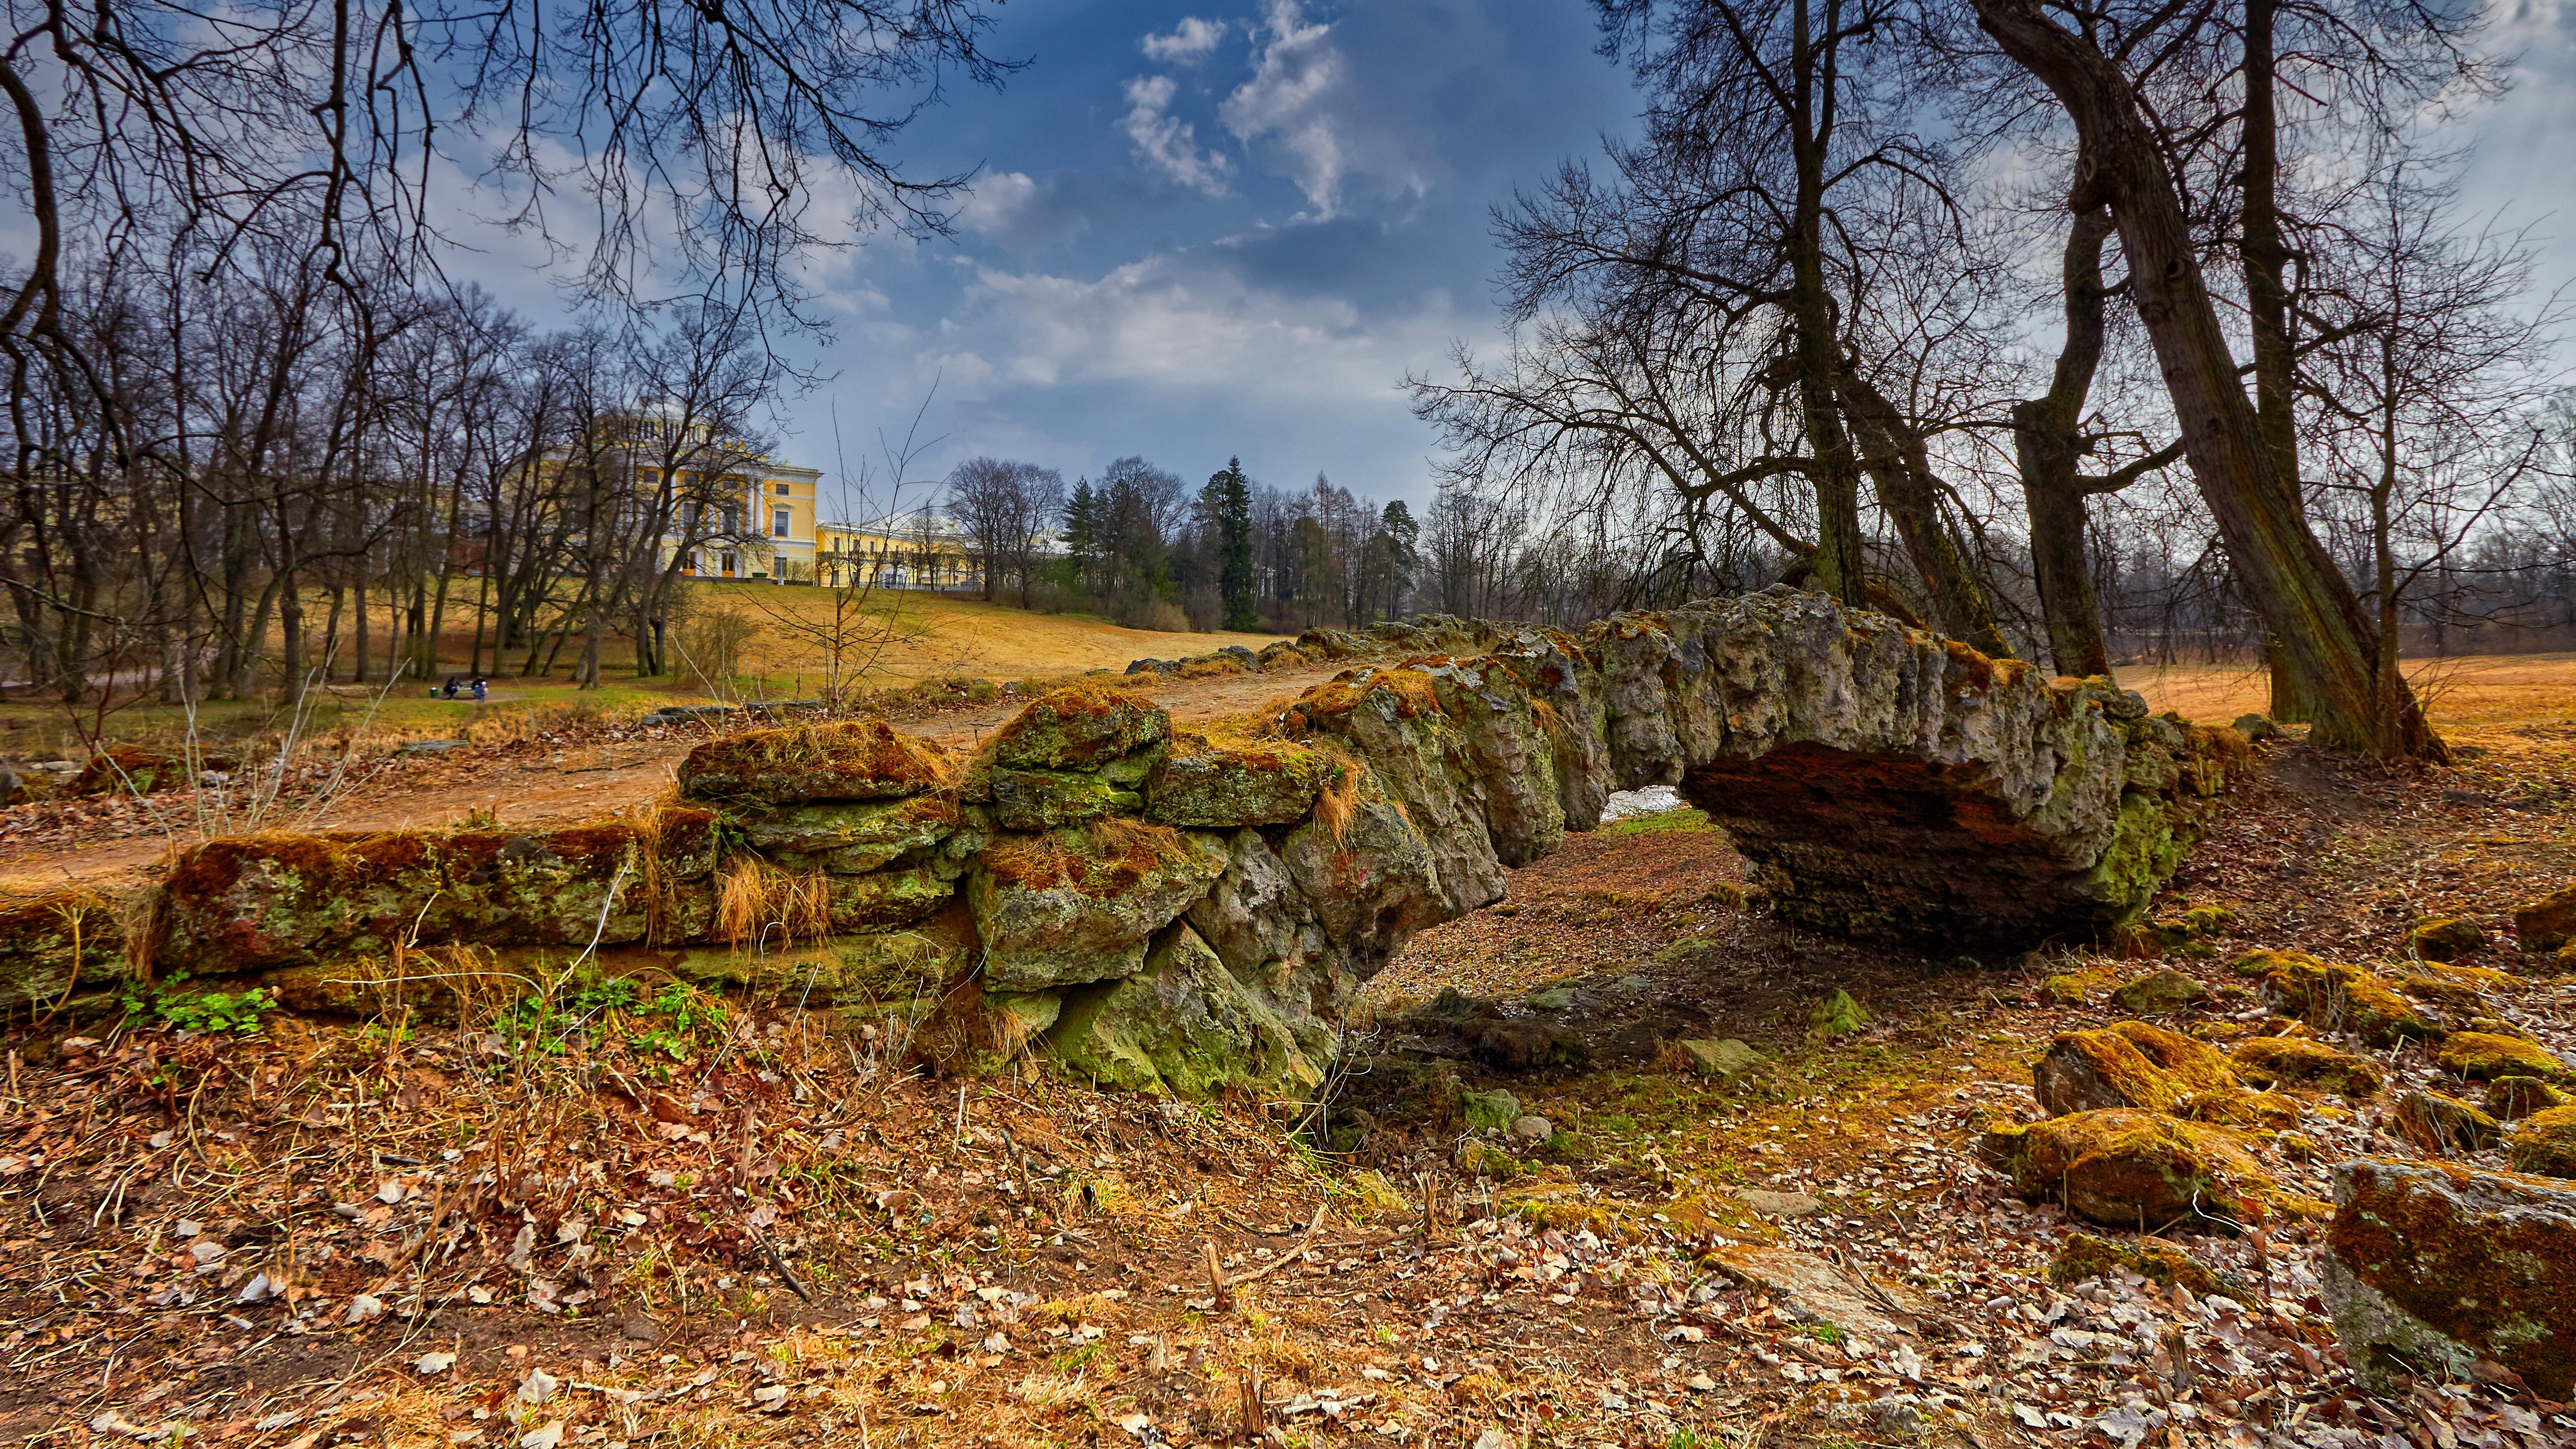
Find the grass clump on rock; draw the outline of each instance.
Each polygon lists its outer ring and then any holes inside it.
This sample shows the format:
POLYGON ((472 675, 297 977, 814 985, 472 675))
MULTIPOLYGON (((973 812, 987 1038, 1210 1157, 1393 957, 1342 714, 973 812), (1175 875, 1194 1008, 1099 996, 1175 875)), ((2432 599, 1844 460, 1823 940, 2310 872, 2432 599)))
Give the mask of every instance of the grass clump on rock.
POLYGON ((2484 1081, 2506 1076, 2527 1076, 2549 1081, 2565 1080, 2570 1072, 2565 1062, 2542 1046, 2513 1037, 2478 1030, 2453 1033, 2440 1046, 2439 1061, 2444 1070, 2461 1078, 2484 1081))
POLYGON ((2264 1036, 2238 1042, 2230 1059, 2242 1080, 2269 1088, 2292 1083, 2357 1100, 2377 1094, 2385 1084, 2385 1073, 2378 1063, 2307 1038, 2264 1036))
POLYGON ((682 793, 705 798, 737 798, 777 804, 884 799, 939 792, 956 784, 956 764, 938 744, 899 733, 881 720, 866 720, 749 731, 705 742, 692 749, 677 771, 682 793))

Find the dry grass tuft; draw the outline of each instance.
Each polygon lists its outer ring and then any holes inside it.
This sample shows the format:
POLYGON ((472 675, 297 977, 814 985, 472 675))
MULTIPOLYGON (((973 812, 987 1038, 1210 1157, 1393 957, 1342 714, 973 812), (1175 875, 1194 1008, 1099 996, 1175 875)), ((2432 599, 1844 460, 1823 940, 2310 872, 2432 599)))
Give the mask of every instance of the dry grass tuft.
POLYGON ((752 859, 738 862, 725 876, 719 890, 716 917, 718 935, 730 944, 761 946, 820 939, 831 934, 829 879, 821 870, 796 875, 752 859))

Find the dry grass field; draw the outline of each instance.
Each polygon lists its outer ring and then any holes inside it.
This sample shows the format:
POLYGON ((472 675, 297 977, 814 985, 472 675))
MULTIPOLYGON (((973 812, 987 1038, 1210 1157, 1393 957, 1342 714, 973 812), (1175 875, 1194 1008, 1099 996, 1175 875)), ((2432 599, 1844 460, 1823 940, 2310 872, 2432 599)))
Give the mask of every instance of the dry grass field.
MULTIPOLYGON (((2414 688, 2426 699, 2438 727, 2448 734, 2471 736, 2543 723, 2555 726, 2576 718, 2576 654, 2473 655, 2409 661, 2405 669, 2414 688)), ((2121 684, 2142 693, 2156 711, 2174 710, 2195 721, 2221 723, 2267 708, 2268 677, 2259 666, 2244 663, 2121 668, 2117 674, 2121 684)))

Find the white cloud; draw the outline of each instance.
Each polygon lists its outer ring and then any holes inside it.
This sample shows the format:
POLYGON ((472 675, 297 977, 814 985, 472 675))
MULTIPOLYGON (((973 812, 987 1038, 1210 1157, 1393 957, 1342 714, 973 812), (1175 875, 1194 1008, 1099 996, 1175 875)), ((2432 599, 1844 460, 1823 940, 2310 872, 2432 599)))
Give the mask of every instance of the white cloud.
POLYGON ((1270 153, 1321 216, 1335 214, 1346 180, 1363 173, 1388 184, 1390 190, 1420 194, 1427 188, 1419 168, 1405 152, 1403 131, 1369 115, 1370 102, 1354 79, 1354 67, 1332 39, 1332 22, 1307 23, 1295 0, 1271 0, 1263 28, 1268 37, 1256 53, 1254 75, 1230 94, 1219 110, 1226 127, 1247 146, 1270 153))
POLYGON ((1193 125, 1168 113, 1177 86, 1170 76, 1136 76, 1126 83, 1125 94, 1129 109, 1119 124, 1140 158, 1152 170, 1178 184, 1213 196, 1225 194, 1231 162, 1225 155, 1197 147, 1193 125))
POLYGON ((1222 40, 1227 30, 1227 23, 1191 16, 1182 19, 1169 34, 1147 34, 1141 41, 1142 51, 1149 59, 1166 64, 1193 64, 1206 58, 1222 40))
POLYGON ((1385 405, 1404 370, 1433 361, 1458 325, 1444 297, 1426 298, 1420 310, 1392 318, 1366 311, 1340 296, 1291 296, 1250 284, 1232 269, 1159 253, 1112 270, 1097 279, 980 269, 922 367, 968 358, 979 385, 1034 388, 1112 383, 1231 395, 1251 388, 1270 400, 1293 399, 1323 405, 1385 405))

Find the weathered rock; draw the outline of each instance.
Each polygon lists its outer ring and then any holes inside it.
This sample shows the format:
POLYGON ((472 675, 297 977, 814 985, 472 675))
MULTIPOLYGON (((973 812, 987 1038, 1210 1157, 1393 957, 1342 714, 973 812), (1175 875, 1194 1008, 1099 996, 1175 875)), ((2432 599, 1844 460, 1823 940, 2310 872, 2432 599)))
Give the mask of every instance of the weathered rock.
POLYGON ((2448 962, 2485 949, 2487 942, 2485 930, 2475 921, 2458 917, 2429 917, 2417 921, 2409 929, 2407 941, 2414 953, 2427 961, 2448 962))
POLYGON ((999 839, 979 852, 966 894, 979 936, 986 948, 985 981, 993 991, 1023 991, 1127 976, 1143 966, 1147 940, 1174 920, 1225 868, 1230 854, 1216 838, 1126 819, 1108 819, 1081 828, 999 839))
POLYGON ((2062 1202, 2068 1209, 2095 1222, 2152 1233, 2172 1227, 2228 1227, 2265 1222, 2277 1188, 2238 1135, 2226 1129, 2131 1109, 2081 1111, 2028 1126, 2001 1125, 1988 1128, 1978 1147, 1982 1160, 2011 1176, 2016 1193, 2033 1200, 2062 1202))
POLYGON ((2442 1156, 2478 1151, 2494 1146, 2503 1137, 2500 1125, 2493 1117, 2464 1101, 2439 1093, 2411 1091, 2399 1096, 2392 1114, 2392 1123, 2400 1135, 2423 1151, 2442 1156))
POLYGON ((2565 1080, 2571 1073, 2566 1062, 2550 1051, 2530 1041, 2489 1032, 2463 1031, 2450 1034, 2439 1047, 2439 1061, 2444 1070, 2467 1080, 2490 1080, 2502 1076, 2527 1076, 2549 1081, 2565 1080))
POLYGON ((708 985, 749 989, 804 1004, 839 1007, 928 1006, 946 986, 972 967, 974 942, 961 921, 941 921, 915 928, 849 933, 768 951, 719 947, 681 951, 669 968, 680 978, 708 985))
POLYGON ((2206 1000, 2209 995, 2208 989, 2192 977, 2170 968, 2164 968, 2123 984, 2112 992, 2112 1001, 2121 1009, 2136 1015, 2168 1015, 2185 1010, 2206 1000))
POLYGON ((1546 1117, 1534 1115, 1523 1115, 1513 1121, 1507 1135, 1516 1147, 1526 1150, 1544 1146, 1554 1134, 1554 1127, 1546 1117))
POLYGON ((1845 990, 1838 988, 1818 1002, 1810 1011, 1809 1032, 1811 1039, 1829 1041, 1856 1034, 1866 1028, 1871 1020, 1869 1013, 1845 990))
POLYGON ((2034 1090, 2043 1108, 2054 1116, 2110 1108, 2128 1108, 2236 1125, 2286 1125, 2297 1120, 2298 1108, 2286 1099, 2245 1090, 2226 1055, 2206 1044, 2143 1022, 2123 1022, 2109 1028, 2063 1033, 2034 1067, 2034 1090))
POLYGON ((2068 1235, 2052 1258, 2046 1275, 2053 1284, 2072 1285, 2091 1279, 2107 1279, 2124 1270, 2144 1280, 2167 1286, 2180 1286, 2199 1296, 2224 1295, 2248 1302, 2256 1301, 2253 1287, 2211 1269, 2180 1247, 2152 1239, 2120 1242, 2077 1231, 2068 1235))
POLYGON ((955 762, 936 744, 898 733, 881 720, 866 720, 747 731, 704 742, 690 750, 677 771, 681 793, 694 798, 789 805, 813 802, 878 800, 936 792, 955 783, 955 762))
POLYGON ((997 732, 992 747, 996 765, 1011 769, 1083 768, 1100 765, 1166 738, 1169 732, 1169 713, 1146 696, 1118 689, 1079 685, 1042 694, 997 732))
POLYGON ((2576 1178, 2576 1105, 2562 1105, 2541 1110, 2521 1120, 2513 1133, 2509 1155, 2516 1170, 2560 1178, 2576 1178))
POLYGON ((940 844, 958 829, 961 814, 955 802, 935 795, 885 801, 756 808, 733 813, 745 844, 785 867, 855 874, 876 870, 904 855, 940 844))
POLYGON ((1009 830, 1042 831, 1083 824, 1113 814, 1138 810, 1144 801, 1135 791, 1123 790, 1100 774, 1080 771, 996 769, 990 772, 989 785, 995 822, 1009 830))
POLYGON ((2576 1186, 2455 1165, 2362 1159, 2337 1168, 2337 1210, 2329 1230, 2323 1292, 2347 1358, 2366 1381, 2378 1384, 2390 1373, 2466 1378, 2477 1360, 2490 1360, 2516 1373, 2544 1398, 2563 1400, 2576 1390, 2576 1186))
POLYGON ((1321 750, 1283 741, 1235 740, 1213 743, 1198 734, 1178 735, 1144 781, 1145 813, 1155 822, 1182 827, 1217 828, 1293 824, 1305 818, 1323 787, 1346 767, 1321 750))
POLYGON ((2239 1077, 2256 1086, 2300 1085, 2356 1099, 2374 1095, 2384 1087, 2385 1073, 2377 1063, 2309 1039, 2267 1036, 2247 1039, 2236 1044, 2230 1059, 2239 1077))
POLYGON ((1290 735, 1335 737, 1368 767, 1362 800, 1373 794, 1401 807, 1401 816, 1417 841, 1450 917, 1503 898, 1505 862, 1498 856, 1477 792, 1469 786, 1468 742, 1458 727, 1445 717, 1433 677, 1424 667, 1410 666, 1350 670, 1299 698, 1281 718, 1290 735))
POLYGON ((1308 903, 1328 943, 1341 954, 1348 969, 1363 979, 1376 973, 1413 933, 1501 898, 1499 878, 1489 884, 1491 895, 1456 897, 1437 873, 1431 849, 1407 812, 1383 794, 1373 779, 1362 782, 1358 794, 1338 821, 1319 815, 1286 834, 1279 852, 1292 880, 1308 903))
POLYGON ((1600 660, 1613 779, 1621 787, 1677 782, 1756 865, 1783 917, 1837 934, 1940 941, 1953 947, 2020 946, 2056 933, 2092 934, 2137 916, 2198 833, 2244 744, 2240 736, 2144 717, 2143 705, 2102 680, 2053 682, 2018 661, 1996 660, 1815 595, 1776 590, 1656 613, 1619 615, 1588 632, 1584 644, 1600 660))
POLYGON ((1821 1200, 1805 1192, 1750 1188, 1736 1189, 1735 1196, 1753 1211, 1766 1217, 1798 1219, 1821 1215, 1828 1210, 1821 1200))
POLYGON ((86 888, 74 888, 31 897, 0 898, 0 1012, 33 1006, 40 1012, 65 1002, 82 988, 106 988, 122 977, 124 933, 114 901, 86 888))
POLYGON ((1507 1090, 1497 1088, 1481 1092, 1462 1090, 1459 1095, 1459 1112, 1466 1129, 1472 1132, 1503 1132, 1522 1115, 1517 1098, 1507 1090))
POLYGON ((2569 1104, 2574 1098, 2538 1078, 2509 1075, 2491 1079, 2485 1101, 2485 1109, 2497 1119, 2513 1121, 2547 1109, 2569 1104))
POLYGON ((2250 712, 2239 716, 2232 727, 2250 741, 2259 742, 2281 738, 2283 733, 2280 727, 2266 715, 2250 712))
POLYGON ((910 924, 930 917, 945 908, 955 895, 954 874, 935 862, 906 869, 887 869, 854 876, 833 875, 826 878, 827 918, 833 932, 855 932, 910 924))
POLYGON ((2402 997, 2388 981, 2352 965, 2326 962, 2303 953, 2262 950, 2248 953, 2235 962, 2236 973, 2257 979, 2275 1008, 2326 1031, 2351 1031, 2373 1046, 2389 1046, 2406 1039, 2442 1035, 2441 1025, 2402 997))
POLYGON ((471 831, 252 835, 212 841, 183 852, 164 882, 160 957, 207 976, 334 958, 389 956, 396 942, 450 941, 497 945, 551 945, 700 939, 708 924, 712 901, 704 883, 714 865, 716 816, 704 810, 664 809, 649 829, 624 821, 546 831, 471 831))
POLYGON ((1228 838, 1228 866, 1207 892, 1187 908, 1185 918, 1218 955, 1245 990, 1266 1004, 1287 1026, 1309 1061, 1329 1061, 1340 1012, 1352 985, 1286 865, 1258 830, 1245 828, 1228 838))
POLYGON ((1675 1044, 1686 1056, 1693 1071, 1702 1076, 1726 1080, 1758 1071, 1767 1062, 1761 1053, 1740 1039, 1684 1039, 1675 1044))
POLYGON ((2523 950, 2530 952, 2554 951, 2576 940, 2576 886, 2567 886, 2514 909, 2513 918, 2518 943, 2523 950))
POLYGON ((1135 975, 1064 991, 1061 1012, 1045 1034, 1050 1052, 1074 1072, 1110 1086, 1203 1098, 1236 1084, 1279 1090, 1301 1099, 1321 1083, 1320 1073, 1300 1053, 1285 1025, 1241 988, 1216 955, 1187 925, 1180 925, 1163 937, 1135 975))
POLYGON ((1709 1267, 1734 1283, 1769 1295, 1780 1315, 1796 1323, 1829 1324, 1847 1334, 1857 1334, 1879 1344, 1922 1336, 1926 1325, 1940 1320, 1935 1306, 1903 1283, 1865 1278, 1858 1272, 1841 1269, 1813 1255, 1785 1248, 1748 1246, 1721 1249, 1704 1260, 1709 1267))

